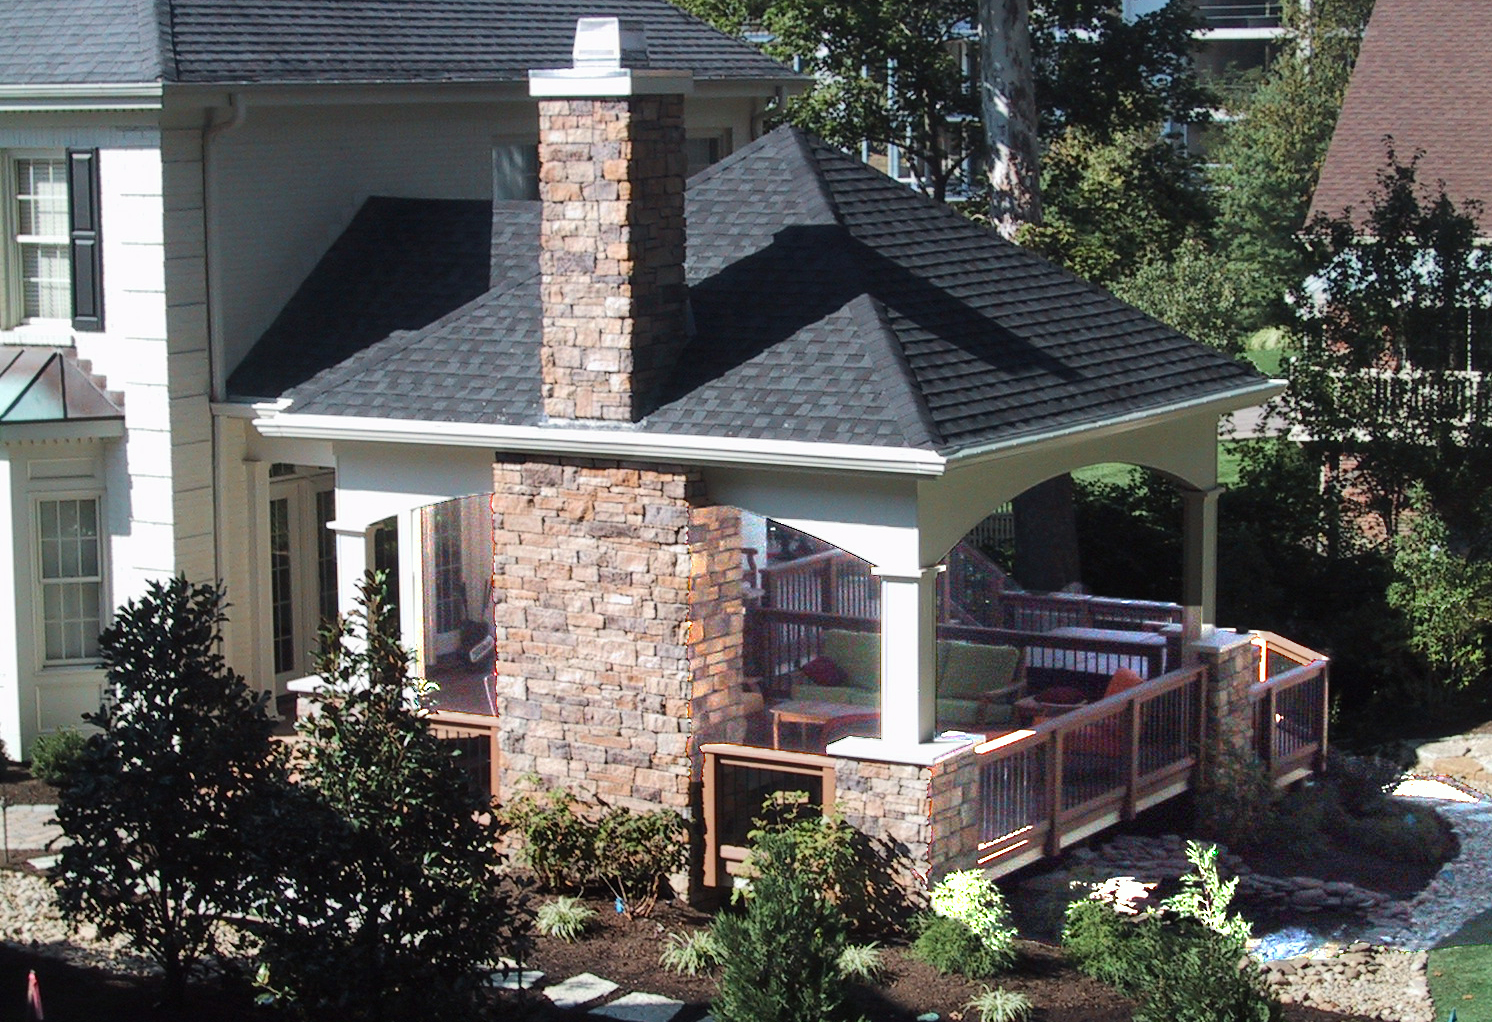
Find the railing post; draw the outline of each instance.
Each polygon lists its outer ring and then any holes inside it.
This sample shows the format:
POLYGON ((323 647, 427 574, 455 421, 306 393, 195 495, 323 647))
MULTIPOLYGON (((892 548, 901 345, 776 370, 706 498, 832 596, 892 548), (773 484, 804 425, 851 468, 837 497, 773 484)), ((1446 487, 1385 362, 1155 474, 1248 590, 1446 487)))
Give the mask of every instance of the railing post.
POLYGON ((1319 773, 1325 773, 1327 766, 1329 716, 1329 697, 1330 693, 1328 672, 1330 667, 1323 663, 1320 673, 1321 696, 1320 713, 1319 746, 1316 757, 1315 769, 1319 773))
POLYGON ((1136 813, 1137 791, 1139 774, 1141 715, 1140 699, 1136 698, 1130 700, 1127 717, 1128 729, 1128 775, 1125 800, 1121 810, 1121 816, 1126 821, 1134 819, 1136 813))
POLYGON ((1277 711, 1276 706, 1276 699, 1277 689, 1271 687, 1266 694, 1264 710, 1265 714, 1265 747, 1263 753, 1264 764, 1268 776, 1272 785, 1275 776, 1277 711))
POLYGON ((717 754, 706 750, 703 755, 702 788, 702 799, 704 838, 703 869, 702 883, 708 887, 716 887, 719 882, 718 869, 719 817, 717 802, 719 795, 716 773, 718 766, 717 754))
POLYGON ((1061 833, 1059 821, 1061 813, 1062 772, 1063 751, 1063 732, 1055 729, 1051 734, 1048 744, 1049 766, 1047 773, 1047 789, 1049 828, 1044 849, 1047 856, 1055 856, 1061 851, 1061 833))

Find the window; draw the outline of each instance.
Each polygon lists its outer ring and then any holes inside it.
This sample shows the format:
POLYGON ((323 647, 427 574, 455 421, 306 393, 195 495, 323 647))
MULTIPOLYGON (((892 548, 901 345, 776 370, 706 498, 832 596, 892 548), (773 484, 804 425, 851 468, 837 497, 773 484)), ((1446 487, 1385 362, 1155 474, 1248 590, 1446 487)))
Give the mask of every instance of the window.
POLYGON ((103 586, 98 497, 44 499, 37 502, 39 571, 44 661, 49 664, 85 661, 97 658, 102 618, 101 605, 103 586))
POLYGON ((268 505, 268 583, 270 599, 270 651, 274 672, 281 681, 301 676, 312 670, 319 629, 336 617, 338 604, 335 535, 327 526, 335 517, 334 474, 321 469, 289 463, 274 463, 269 467, 270 489, 268 505))
POLYGON ((13 151, 4 162, 5 288, 0 294, 6 328, 31 322, 70 321, 74 330, 102 331, 102 276, 99 223, 98 153, 90 149, 64 152, 13 151))

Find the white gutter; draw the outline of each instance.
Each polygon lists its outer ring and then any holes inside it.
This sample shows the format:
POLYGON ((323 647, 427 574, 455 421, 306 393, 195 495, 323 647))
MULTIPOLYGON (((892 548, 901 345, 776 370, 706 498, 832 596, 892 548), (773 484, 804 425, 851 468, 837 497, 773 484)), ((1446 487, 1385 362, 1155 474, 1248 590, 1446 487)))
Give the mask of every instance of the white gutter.
POLYGON ((163 85, 155 83, 31 85, 0 85, 0 112, 123 110, 159 110, 162 106, 163 85))
POLYGON ((1010 439, 974 445, 948 453, 948 464, 964 467, 1020 454, 1033 447, 1055 445, 1101 438, 1182 419, 1209 415, 1218 416, 1259 404, 1284 392, 1288 381, 1272 379, 1223 394, 1198 398, 1157 409, 1135 412, 1094 423, 1075 424, 1048 431, 1010 439))
MULTIPOLYGON (((259 416, 252 424, 266 437, 490 448, 532 453, 700 464, 828 470, 935 477, 943 474, 947 460, 934 452, 904 448, 655 433, 624 429, 525 426, 432 422, 275 412, 274 406, 258 406, 259 416)), ((214 407, 215 413, 228 414, 227 408, 214 407)))

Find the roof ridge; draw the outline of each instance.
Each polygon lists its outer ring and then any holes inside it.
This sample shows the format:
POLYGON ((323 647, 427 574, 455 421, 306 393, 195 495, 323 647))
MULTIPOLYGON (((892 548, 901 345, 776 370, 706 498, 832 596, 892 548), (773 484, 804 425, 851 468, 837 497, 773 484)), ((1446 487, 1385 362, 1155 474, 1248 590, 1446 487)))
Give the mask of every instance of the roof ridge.
POLYGON ((795 125, 789 125, 788 129, 806 162, 818 195, 836 224, 844 228, 845 222, 836 199, 823 175, 820 158, 815 148, 827 148, 839 153, 837 149, 803 129, 795 125))
POLYGON ((892 324, 882 300, 874 294, 869 293, 850 299, 852 307, 864 301, 869 304, 871 313, 876 319, 881 344, 867 343, 867 355, 878 367, 892 371, 881 375, 883 390, 894 382, 902 391, 901 395, 883 394, 888 400, 887 408, 902 427, 906 440, 913 446, 940 448, 943 444, 942 433, 937 427, 915 374, 906 358, 901 337, 892 324))
POLYGON ((175 23, 175 0, 146 0, 153 8, 153 18, 157 48, 157 58, 162 82, 174 82, 179 80, 179 72, 175 23))

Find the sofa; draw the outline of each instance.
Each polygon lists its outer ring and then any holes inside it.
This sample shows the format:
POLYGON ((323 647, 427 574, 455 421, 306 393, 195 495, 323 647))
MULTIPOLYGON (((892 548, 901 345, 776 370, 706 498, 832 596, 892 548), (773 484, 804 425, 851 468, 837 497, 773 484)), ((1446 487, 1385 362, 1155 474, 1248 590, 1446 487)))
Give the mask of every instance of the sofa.
MULTIPOLYGON (((1013 703, 1024 694, 1023 655, 1017 647, 941 640, 936 643, 937 669, 937 726, 941 729, 970 729, 1009 723, 1013 718, 1013 703)), ((791 699, 877 707, 879 699, 880 634, 827 629, 821 634, 819 657, 789 675, 791 699)))

